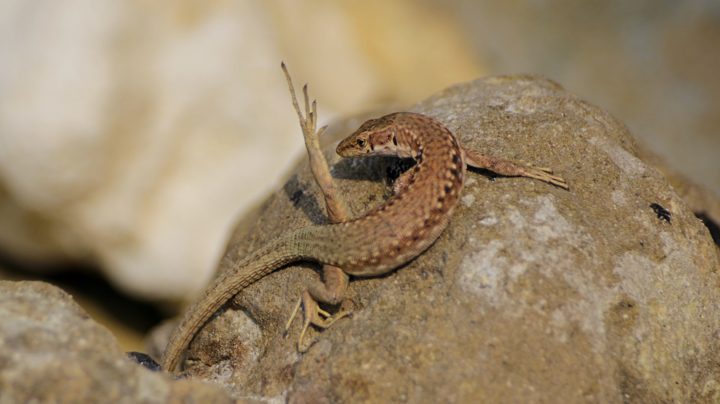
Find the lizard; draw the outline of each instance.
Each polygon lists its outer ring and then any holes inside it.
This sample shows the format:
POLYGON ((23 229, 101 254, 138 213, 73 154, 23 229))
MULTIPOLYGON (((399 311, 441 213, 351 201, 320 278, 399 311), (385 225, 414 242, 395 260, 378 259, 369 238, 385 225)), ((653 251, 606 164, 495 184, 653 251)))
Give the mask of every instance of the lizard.
POLYGON ((162 368, 170 372, 176 371, 184 351, 195 335, 215 312, 237 293, 271 272, 298 261, 313 261, 338 267, 347 274, 358 277, 365 277, 382 275, 412 260, 433 244, 447 226, 450 218, 459 200, 464 184, 468 165, 506 176, 520 176, 533 178, 567 189, 567 183, 547 168, 539 168, 485 155, 463 148, 454 134, 436 119, 419 113, 399 112, 366 121, 351 135, 339 143, 335 152, 343 157, 383 155, 411 158, 417 163, 398 178, 393 186, 394 193, 385 203, 372 209, 361 217, 338 223, 308 226, 289 232, 254 251, 218 276, 186 312, 170 338, 162 359, 162 368))

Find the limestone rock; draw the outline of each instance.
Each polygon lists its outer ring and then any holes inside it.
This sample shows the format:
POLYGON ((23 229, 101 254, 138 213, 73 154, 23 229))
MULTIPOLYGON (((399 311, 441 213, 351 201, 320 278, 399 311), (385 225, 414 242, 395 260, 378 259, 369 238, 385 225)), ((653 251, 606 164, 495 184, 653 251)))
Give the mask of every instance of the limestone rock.
POLYGON ((72 297, 55 287, 41 282, 14 282, 0 281, 0 403, 29 402, 75 403, 80 402, 142 402, 153 403, 176 402, 231 402, 230 397, 218 387, 198 381, 182 380, 176 381, 164 374, 152 372, 130 361, 120 349, 114 338, 108 331, 97 324, 73 301, 72 297))
MULTIPOLYGON (((302 355, 294 347, 300 324, 293 324, 286 339, 281 329, 304 285, 316 276, 310 264, 294 266, 273 273, 239 294, 196 338, 188 354, 188 374, 223 382, 240 396, 287 397, 292 402, 408 401, 413 402, 691 402, 720 400, 719 346, 720 302, 718 251, 705 227, 659 172, 637 157, 637 145, 624 126, 602 110, 575 97, 553 82, 532 76, 494 77, 452 87, 411 108, 439 119, 471 149, 553 168, 570 183, 569 191, 523 178, 491 178, 471 171, 461 203, 444 234, 425 254, 384 277, 353 280, 347 294, 355 313, 325 331, 311 334, 317 341, 302 355), (650 205, 662 207, 668 214, 661 215, 650 205)), ((220 269, 291 228, 324 221, 323 207, 305 161, 287 183, 239 226, 220 269)), ((326 148, 334 176, 357 216, 390 195, 383 179, 398 163, 386 158, 337 161, 330 143, 326 148)), ((336 137, 346 135, 361 122, 357 120, 333 127, 336 137)))

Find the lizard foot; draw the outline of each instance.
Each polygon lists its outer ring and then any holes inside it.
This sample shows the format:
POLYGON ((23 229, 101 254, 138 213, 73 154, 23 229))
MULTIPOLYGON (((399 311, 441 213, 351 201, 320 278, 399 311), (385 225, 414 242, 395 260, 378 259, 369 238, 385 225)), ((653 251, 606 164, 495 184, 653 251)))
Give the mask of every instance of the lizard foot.
POLYGON ((521 170, 521 176, 536 179, 550 184, 555 185, 564 189, 569 189, 567 182, 561 177, 551 174, 553 173, 552 169, 547 168, 543 167, 536 167, 528 165, 521 170))
POLYGON ((304 319, 301 331, 297 341, 297 350, 304 353, 312 344, 305 345, 304 340, 305 335, 308 329, 311 324, 324 329, 330 327, 334 322, 351 314, 352 310, 341 310, 334 315, 322 309, 316 301, 306 289, 302 294, 295 306, 285 326, 286 334, 298 313, 302 304, 304 315, 304 319))

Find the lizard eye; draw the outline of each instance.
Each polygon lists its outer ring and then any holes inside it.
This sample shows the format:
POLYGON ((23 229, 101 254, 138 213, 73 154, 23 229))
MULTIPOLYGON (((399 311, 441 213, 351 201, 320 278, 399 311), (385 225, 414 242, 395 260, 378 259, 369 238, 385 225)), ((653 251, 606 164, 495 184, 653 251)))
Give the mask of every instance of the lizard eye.
POLYGON ((365 142, 366 143, 364 139, 359 139, 361 138, 357 139, 357 141, 356 141, 358 146, 363 147, 365 146, 365 142))

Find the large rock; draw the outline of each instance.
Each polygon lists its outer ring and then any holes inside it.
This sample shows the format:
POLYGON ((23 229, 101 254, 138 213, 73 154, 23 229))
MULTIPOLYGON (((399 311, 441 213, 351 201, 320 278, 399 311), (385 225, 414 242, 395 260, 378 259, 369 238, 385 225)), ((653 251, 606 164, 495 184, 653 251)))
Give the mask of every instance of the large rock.
MULTIPOLYGON (((317 277, 309 265, 293 266, 272 274, 237 295, 234 308, 227 308, 205 327, 189 349, 188 374, 226 383, 238 396, 285 397, 294 402, 344 401, 479 402, 688 402, 720 400, 719 338, 720 320, 719 258, 708 231, 658 171, 637 157, 637 145, 623 125, 601 110, 571 95, 556 84, 539 78, 517 76, 491 78, 453 87, 411 108, 444 121, 467 148, 553 168, 571 184, 569 192, 537 181, 514 178, 491 179, 479 172, 470 173, 462 200, 446 231, 426 253, 385 277, 353 280, 348 295, 355 314, 323 332, 310 334, 317 341, 302 355, 295 350, 298 322, 284 338, 282 329, 292 306, 307 283, 317 277)), ((304 161, 286 185, 262 205, 257 214, 241 223, 221 268, 289 229, 325 221, 322 202, 304 161)), ((382 179, 398 165, 390 158, 338 161, 331 143, 326 149, 343 195, 357 216, 390 195, 382 179)), ((333 127, 337 136, 345 136, 360 120, 333 127)))
POLYGON ((149 403, 176 402, 231 402, 229 396, 219 388, 199 381, 175 381, 166 375, 152 372, 130 361, 120 349, 115 339, 108 331, 97 324, 75 303, 71 297, 56 287, 40 282, 14 282, 0 281, 0 403, 40 402, 69 403, 87 402, 94 403, 118 402, 149 403))

